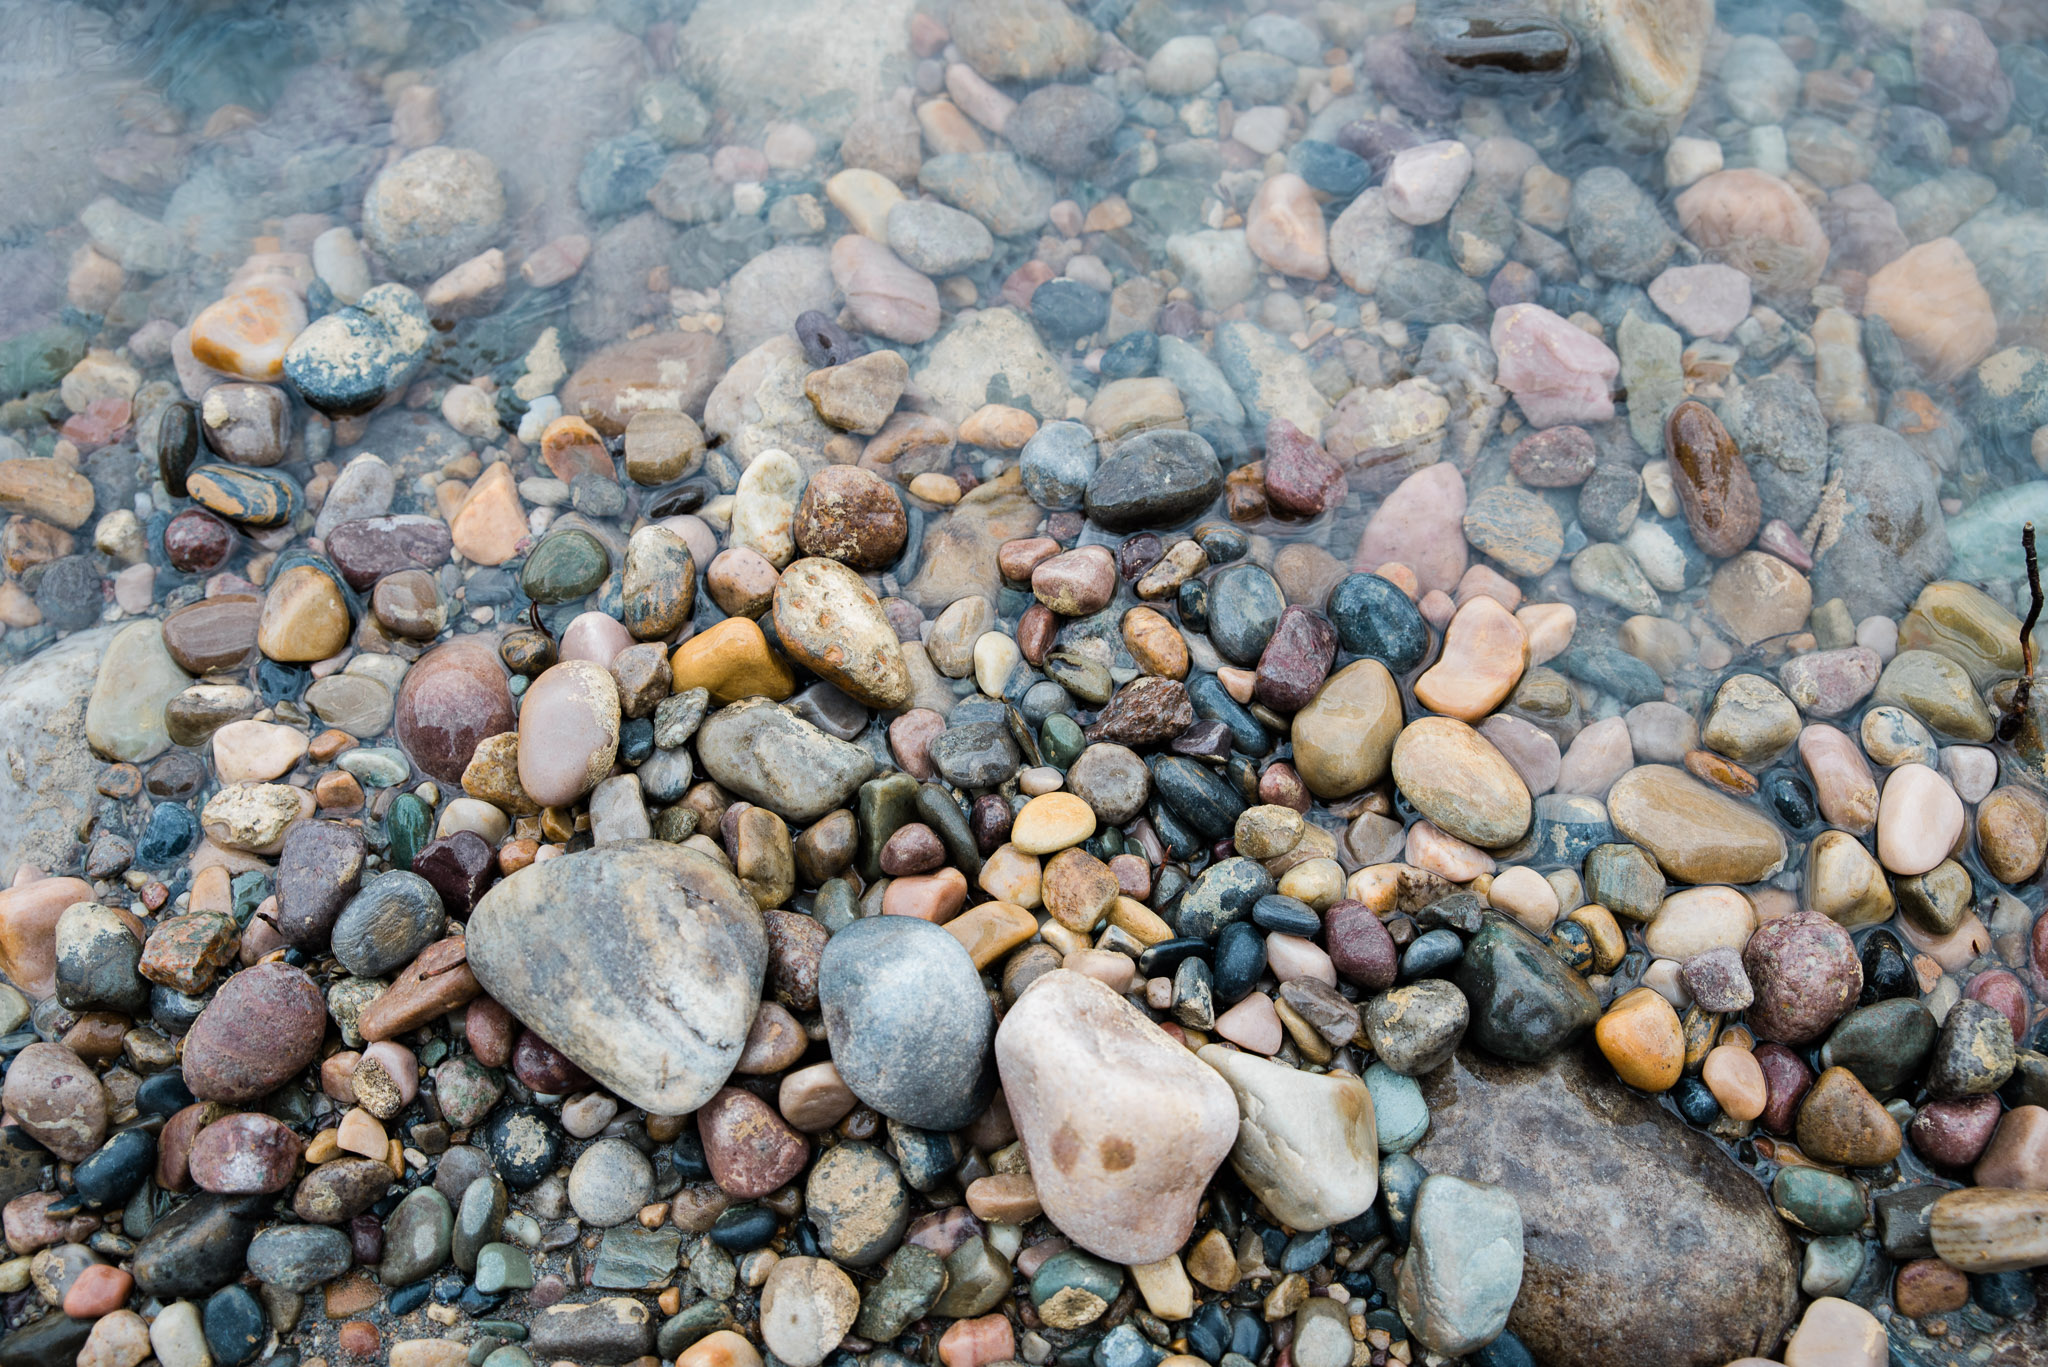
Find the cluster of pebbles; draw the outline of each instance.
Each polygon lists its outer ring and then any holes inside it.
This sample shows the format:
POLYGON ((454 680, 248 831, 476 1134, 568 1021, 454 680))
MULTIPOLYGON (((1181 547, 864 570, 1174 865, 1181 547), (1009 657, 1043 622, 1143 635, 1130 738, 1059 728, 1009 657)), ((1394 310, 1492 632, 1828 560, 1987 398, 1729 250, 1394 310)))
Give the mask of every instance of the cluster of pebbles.
POLYGON ((1482 10, 1339 0, 1239 16, 1160 2, 701 0, 683 20, 600 0, 446 30, 401 4, 278 19, 293 44, 262 108, 228 99, 238 61, 79 116, 94 154, 22 214, 41 244, 0 253, 0 503, 1 983, 0 1367, 522 1367, 556 1362, 704 1367, 1262 1367, 2008 1364, 2048 1355, 2048 920, 2048 688, 2029 696, 2027 526, 2048 500, 2048 14, 2028 3, 1849 0, 1838 23, 1706 0, 1482 10))

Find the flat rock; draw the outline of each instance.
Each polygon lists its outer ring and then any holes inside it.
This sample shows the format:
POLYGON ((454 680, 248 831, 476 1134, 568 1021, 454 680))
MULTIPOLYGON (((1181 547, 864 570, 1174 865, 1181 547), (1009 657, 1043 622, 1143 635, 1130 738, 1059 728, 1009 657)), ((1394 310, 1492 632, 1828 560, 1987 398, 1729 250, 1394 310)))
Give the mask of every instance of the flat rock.
POLYGON ((1431 1114, 1430 1134, 1412 1153, 1427 1171, 1498 1185, 1514 1193, 1524 1216, 1524 1279, 1508 1325, 1545 1367, 1632 1367, 1649 1362, 1714 1367, 1739 1357, 1766 1355, 1779 1343, 1799 1304, 1795 1250, 1762 1187, 1714 1144, 1648 1098, 1625 1087, 1583 1049, 1571 1049, 1540 1065, 1502 1063, 1466 1049, 1421 1081, 1431 1114), (1680 1301, 1689 1308, 1683 1316, 1669 1312, 1680 1301))
MULTIPOLYGON (((88 749, 86 723, 99 662, 110 641, 133 626, 107 627, 81 632, 53 644, 29 660, 8 670, 0 694, 0 736, 4 736, 6 764, 0 764, 0 877, 9 878, 25 863, 48 869, 69 865, 76 849, 76 835, 98 800, 94 790, 101 766, 88 749)), ((155 730, 162 733, 161 700, 155 730)))
POLYGON ((1608 792, 1609 818, 1620 833, 1649 851, 1671 879, 1697 884, 1757 882, 1783 869, 1788 852, 1783 832, 1758 810, 1717 792, 1679 768, 1666 765, 1642 765, 1623 775, 1608 792))
POLYGON ((785 708, 765 699, 751 698, 708 716, 697 735, 698 754, 708 775, 734 793, 767 808, 789 821, 806 824, 847 802, 859 785, 872 775, 876 762, 864 748, 832 737, 785 708))

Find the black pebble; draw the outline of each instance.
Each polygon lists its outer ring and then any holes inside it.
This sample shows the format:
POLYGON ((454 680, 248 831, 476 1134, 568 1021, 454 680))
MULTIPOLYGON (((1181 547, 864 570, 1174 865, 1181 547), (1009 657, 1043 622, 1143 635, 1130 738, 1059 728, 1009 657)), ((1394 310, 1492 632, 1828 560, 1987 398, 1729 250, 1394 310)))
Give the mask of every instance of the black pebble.
POLYGON ((114 1135, 96 1152, 78 1164, 74 1172, 74 1183, 77 1193, 87 1205, 102 1209, 125 1204, 149 1177, 155 1165, 157 1145, 154 1136, 147 1130, 137 1128, 122 1131, 114 1135))
POLYGON ((1224 1006, 1234 1005, 1248 994, 1266 969, 1267 961, 1264 938, 1254 924, 1238 921, 1225 926, 1218 936, 1213 969, 1213 991, 1216 1002, 1224 1006))
POLYGON ((237 1367, 254 1359, 268 1336, 267 1318, 257 1297, 245 1287, 234 1285, 218 1291, 206 1302, 203 1312, 203 1329, 209 1350, 215 1362, 228 1367, 237 1367))
POLYGON ((754 1202, 728 1208, 717 1216, 708 1236, 714 1245, 733 1253, 751 1252, 766 1247, 774 1237, 779 1221, 774 1212, 754 1202))

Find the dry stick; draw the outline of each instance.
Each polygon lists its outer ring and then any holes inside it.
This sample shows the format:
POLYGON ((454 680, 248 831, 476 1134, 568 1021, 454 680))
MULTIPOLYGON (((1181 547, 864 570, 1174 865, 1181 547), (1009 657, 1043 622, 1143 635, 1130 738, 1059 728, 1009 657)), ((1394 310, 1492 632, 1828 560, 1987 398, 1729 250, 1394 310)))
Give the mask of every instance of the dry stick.
POLYGON ((2032 635, 2043 607, 2043 593, 2036 551, 2034 527, 2030 520, 2023 527, 2022 542, 2031 597, 2029 610, 2020 631, 2023 671, 2017 682, 2012 702, 2000 722, 1998 733, 2000 740, 2010 741, 2017 735, 2029 709, 2031 688, 2035 663, 2032 635))

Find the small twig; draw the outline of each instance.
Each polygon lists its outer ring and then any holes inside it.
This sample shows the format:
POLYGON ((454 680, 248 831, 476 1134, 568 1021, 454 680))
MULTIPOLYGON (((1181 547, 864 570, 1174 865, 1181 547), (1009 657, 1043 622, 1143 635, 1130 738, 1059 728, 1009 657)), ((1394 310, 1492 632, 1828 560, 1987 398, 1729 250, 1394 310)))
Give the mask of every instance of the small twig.
POLYGON ((1997 734, 2001 740, 2010 741, 2018 734, 2028 712, 2035 662, 2032 636, 2043 607, 2043 592, 2036 550, 2034 524, 2030 521, 2023 526, 2022 543, 2031 598, 2030 605, 2020 632, 2023 671, 2017 683, 2011 703, 2000 722, 1997 734))
POLYGON ((445 975, 465 966, 467 961, 465 945, 462 956, 445 965, 431 969, 423 970, 420 975, 422 981, 445 975))
POLYGON ((555 644, 555 639, 544 624, 539 613, 539 605, 536 601, 529 604, 529 617, 532 627, 541 634, 551 645, 555 644))

